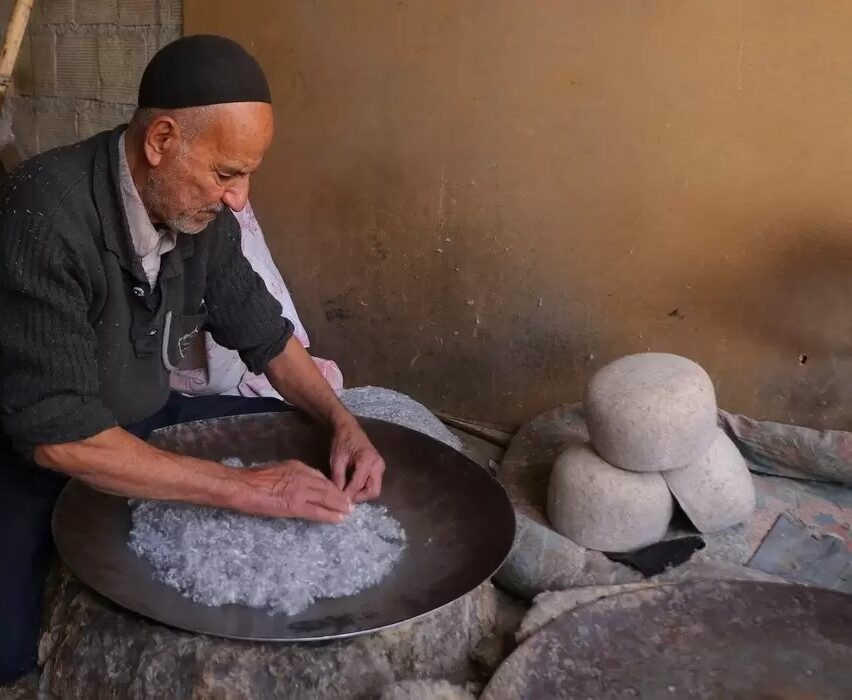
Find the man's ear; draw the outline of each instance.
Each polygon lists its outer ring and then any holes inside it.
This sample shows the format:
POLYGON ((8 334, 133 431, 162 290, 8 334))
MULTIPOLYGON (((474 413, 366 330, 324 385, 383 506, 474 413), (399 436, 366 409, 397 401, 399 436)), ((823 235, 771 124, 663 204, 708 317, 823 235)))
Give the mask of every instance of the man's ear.
POLYGON ((152 120, 146 131, 143 145, 147 161, 151 167, 157 167, 166 151, 175 144, 180 134, 179 126, 174 118, 166 115, 161 115, 152 120))

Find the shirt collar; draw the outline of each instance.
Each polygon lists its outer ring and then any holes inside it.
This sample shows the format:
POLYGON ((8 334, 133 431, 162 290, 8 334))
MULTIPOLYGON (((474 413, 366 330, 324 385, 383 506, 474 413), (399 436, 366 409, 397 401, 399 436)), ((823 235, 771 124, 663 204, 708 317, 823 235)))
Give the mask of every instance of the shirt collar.
MULTIPOLYGON (((115 254, 120 265, 142 283, 147 281, 140 256, 135 252, 123 203, 119 172, 119 164, 122 157, 126 158, 121 137, 128 125, 125 124, 101 135, 101 143, 95 154, 92 173, 94 201, 100 221, 104 244, 107 250, 115 254), (122 148, 118 148, 120 139, 122 148)), ((180 275, 183 265, 182 261, 196 253, 197 240, 204 234, 192 235, 181 234, 177 236, 176 255, 169 255, 164 262, 163 279, 180 275)))
POLYGON ((118 148, 118 157, 119 181, 122 203, 124 208, 131 237, 136 254, 142 259, 160 247, 162 254, 175 247, 176 233, 168 229, 157 230, 152 223, 135 185, 128 164, 125 147, 125 132, 119 137, 118 148))

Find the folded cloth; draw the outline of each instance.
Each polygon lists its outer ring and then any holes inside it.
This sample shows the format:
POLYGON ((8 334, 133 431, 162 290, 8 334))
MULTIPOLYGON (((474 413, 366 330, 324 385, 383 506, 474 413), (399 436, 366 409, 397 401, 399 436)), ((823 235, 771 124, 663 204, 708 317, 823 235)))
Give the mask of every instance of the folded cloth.
POLYGON ((687 536, 663 541, 626 553, 604 553, 610 560, 627 565, 648 577, 662 573, 667 569, 679 566, 689 560, 694 553, 705 547, 705 542, 700 536, 694 535, 687 536))

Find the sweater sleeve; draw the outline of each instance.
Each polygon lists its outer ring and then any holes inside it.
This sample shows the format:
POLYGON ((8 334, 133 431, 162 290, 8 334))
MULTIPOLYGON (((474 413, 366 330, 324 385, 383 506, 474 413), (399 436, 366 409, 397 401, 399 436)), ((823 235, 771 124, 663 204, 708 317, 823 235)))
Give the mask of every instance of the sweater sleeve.
POLYGON ((227 211, 227 224, 220 229, 212 242, 205 295, 208 314, 208 329, 216 342, 225 347, 238 351, 243 361, 251 372, 258 374, 263 372, 270 360, 282 352, 294 330, 293 322, 282 316, 282 306, 268 291, 261 277, 255 272, 241 250, 239 226, 234 216, 227 211))
POLYGON ((96 333, 88 318, 91 288, 85 266, 77 253, 43 216, 19 213, 0 217, 0 376, 0 418, 4 430, 17 449, 26 452, 38 445, 68 442, 84 439, 115 425, 115 419, 99 398, 96 333))

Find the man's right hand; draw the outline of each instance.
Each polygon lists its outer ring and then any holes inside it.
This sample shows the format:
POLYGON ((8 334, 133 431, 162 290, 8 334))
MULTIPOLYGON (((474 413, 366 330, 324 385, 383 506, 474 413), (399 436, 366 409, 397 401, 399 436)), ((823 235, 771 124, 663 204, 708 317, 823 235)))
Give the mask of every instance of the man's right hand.
POLYGON ((240 486, 233 495, 233 503, 229 506, 236 510, 257 515, 280 518, 284 517, 299 518, 330 523, 339 523, 352 512, 353 505, 345 494, 319 471, 297 460, 289 460, 262 467, 233 470, 233 474, 240 486))

